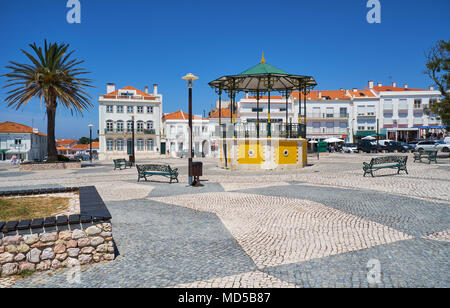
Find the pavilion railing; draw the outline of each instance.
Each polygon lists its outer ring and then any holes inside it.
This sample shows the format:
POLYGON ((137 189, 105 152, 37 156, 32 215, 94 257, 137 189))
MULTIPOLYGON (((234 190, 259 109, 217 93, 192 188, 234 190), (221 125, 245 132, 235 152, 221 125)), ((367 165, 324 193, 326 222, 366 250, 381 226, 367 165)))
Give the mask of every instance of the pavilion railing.
POLYGON ((298 138, 303 136, 304 130, 304 124, 296 124, 288 123, 290 124, 278 123, 260 123, 259 126, 256 123, 252 122, 250 123, 237 123, 233 125, 223 126, 221 132, 217 135, 226 138, 230 138, 234 137, 239 138, 269 138, 267 137, 276 138, 298 138))

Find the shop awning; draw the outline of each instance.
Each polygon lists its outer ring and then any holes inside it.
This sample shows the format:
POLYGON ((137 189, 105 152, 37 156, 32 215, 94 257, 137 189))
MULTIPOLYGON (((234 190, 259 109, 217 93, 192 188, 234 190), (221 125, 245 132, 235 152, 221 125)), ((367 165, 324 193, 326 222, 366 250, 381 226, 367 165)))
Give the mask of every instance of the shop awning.
POLYGON ((443 126, 417 126, 414 128, 423 129, 445 129, 445 127, 443 126))
POLYGON ((10 149, 0 149, 0 153, 5 153, 10 149))

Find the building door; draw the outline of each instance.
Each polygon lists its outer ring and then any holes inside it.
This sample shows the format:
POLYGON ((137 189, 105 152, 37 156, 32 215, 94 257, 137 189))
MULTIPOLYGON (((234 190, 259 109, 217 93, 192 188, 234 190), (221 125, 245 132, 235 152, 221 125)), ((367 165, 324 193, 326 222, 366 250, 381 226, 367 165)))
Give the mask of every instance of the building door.
POLYGON ((132 147, 133 149, 132 141, 133 140, 127 140, 127 153, 128 155, 132 155, 133 154, 132 147))
POLYGON ((161 152, 159 153, 163 154, 166 154, 166 143, 165 142, 161 142, 161 152))

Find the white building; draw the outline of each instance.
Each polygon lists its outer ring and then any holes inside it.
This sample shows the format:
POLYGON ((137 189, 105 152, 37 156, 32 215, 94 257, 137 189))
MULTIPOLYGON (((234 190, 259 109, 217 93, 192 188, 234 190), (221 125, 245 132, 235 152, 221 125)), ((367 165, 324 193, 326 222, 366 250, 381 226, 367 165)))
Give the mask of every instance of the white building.
POLYGON ((158 93, 158 89, 156 84, 153 85, 153 93, 148 93, 148 87, 145 87, 145 91, 139 90, 131 86, 129 86, 116 90, 114 84, 108 83, 106 94, 99 97, 99 160, 108 160, 116 158, 128 158, 132 153, 132 137, 133 119, 135 136, 134 145, 134 150, 136 159, 144 159, 152 157, 159 153, 161 145, 161 139, 162 127, 161 123, 162 111, 162 95, 158 93))
POLYGON ((0 160, 10 160, 13 155, 20 159, 21 158, 28 161, 39 160, 43 160, 47 153, 47 136, 38 131, 36 128, 32 128, 28 126, 12 122, 6 122, 0 123, 0 160))
MULTIPOLYGON (((187 157, 189 154, 189 115, 180 110, 176 112, 163 115, 164 132, 166 139, 168 151, 168 154, 173 157, 187 157)), ((215 149, 215 145, 217 141, 215 137, 215 125, 210 123, 209 119, 203 118, 199 116, 193 116, 193 148, 195 156, 212 156, 215 149)))

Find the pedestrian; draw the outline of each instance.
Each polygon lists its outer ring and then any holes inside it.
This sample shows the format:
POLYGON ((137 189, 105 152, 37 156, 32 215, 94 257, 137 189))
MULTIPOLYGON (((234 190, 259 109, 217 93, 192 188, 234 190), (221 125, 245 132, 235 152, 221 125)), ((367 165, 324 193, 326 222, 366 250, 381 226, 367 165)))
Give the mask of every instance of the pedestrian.
POLYGON ((17 161, 17 156, 15 155, 14 154, 11 158, 11 164, 15 165, 17 161))

